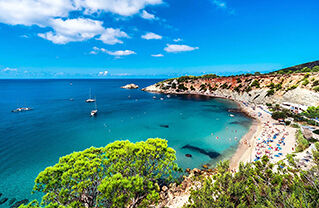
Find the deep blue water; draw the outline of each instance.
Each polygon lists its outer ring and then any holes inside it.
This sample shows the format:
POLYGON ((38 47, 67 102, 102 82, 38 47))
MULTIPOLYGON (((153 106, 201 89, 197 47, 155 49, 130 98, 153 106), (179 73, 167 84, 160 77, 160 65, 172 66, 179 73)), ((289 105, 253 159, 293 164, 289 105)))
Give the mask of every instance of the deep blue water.
MULTIPOLYGON (((134 142, 156 137, 167 139, 170 146, 176 150, 179 165, 184 168, 195 168, 207 163, 212 165, 224 158, 229 158, 234 152, 239 140, 248 130, 251 124, 251 120, 240 113, 232 113, 236 117, 230 117, 228 110, 232 108, 238 108, 236 104, 230 101, 199 96, 170 96, 148 93, 140 90, 131 90, 121 89, 120 86, 130 83, 136 83, 143 88, 161 80, 140 80, 0 80, 0 192, 3 197, 32 200, 37 195, 30 195, 36 175, 48 166, 54 165, 61 156, 93 146, 100 147, 116 140, 129 140, 134 142), (181 148, 187 144, 201 148, 207 151, 216 151, 222 155, 213 160, 203 153, 181 148), (94 108, 94 104, 84 102, 89 96, 90 89, 97 100, 98 116, 94 118, 89 117, 90 111, 94 108), (22 106, 33 107, 32 111, 17 113, 12 113, 11 110, 22 106), (192 158, 184 157, 187 153, 192 154, 192 158)), ((7 202, 0 207, 9 207, 7 202)))

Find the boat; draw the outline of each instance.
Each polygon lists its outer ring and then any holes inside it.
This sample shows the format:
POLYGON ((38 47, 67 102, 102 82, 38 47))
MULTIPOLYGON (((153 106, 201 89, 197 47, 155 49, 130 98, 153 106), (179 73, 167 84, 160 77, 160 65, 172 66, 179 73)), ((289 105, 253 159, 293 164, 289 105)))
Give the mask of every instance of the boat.
POLYGON ((98 111, 99 110, 92 110, 90 114, 92 118, 93 117, 96 116, 98 111))
POLYGON ((229 115, 230 117, 234 117, 234 115, 232 114, 229 115))
POLYGON ((95 117, 96 116, 98 112, 96 102, 95 103, 95 109, 91 111, 90 115, 91 117, 95 117))
POLYGON ((96 100, 92 98, 91 88, 90 90, 90 94, 89 98, 84 102, 89 103, 91 103, 96 101, 96 100))
POLYGON ((12 112, 21 112, 28 111, 32 110, 32 108, 26 107, 22 107, 12 110, 12 112))

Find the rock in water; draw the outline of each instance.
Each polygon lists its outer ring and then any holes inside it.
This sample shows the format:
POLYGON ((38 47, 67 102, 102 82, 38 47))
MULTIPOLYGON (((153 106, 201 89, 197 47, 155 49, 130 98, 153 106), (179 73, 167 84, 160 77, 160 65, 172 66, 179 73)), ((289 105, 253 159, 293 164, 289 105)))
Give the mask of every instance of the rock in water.
POLYGON ((24 200, 19 201, 15 203, 15 204, 10 207, 11 208, 18 208, 20 205, 25 204, 26 204, 30 201, 28 199, 24 199, 24 200))
POLYGON ((187 149, 202 153, 203 154, 208 156, 212 159, 213 159, 219 156, 220 154, 218 152, 212 151, 207 151, 201 148, 187 144, 188 145, 183 146, 182 149, 187 149))
POLYGON ((190 154, 185 154, 186 157, 192 157, 192 155, 190 154))
POLYGON ((4 198, 0 200, 0 204, 4 204, 8 199, 9 198, 4 198))
POLYGON ((2 195, 2 193, 0 193, 0 198, 2 195))
POLYGON ((160 125, 160 127, 167 128, 169 128, 169 125, 160 125))
POLYGON ((128 84, 124 86, 120 87, 122 88, 127 89, 135 89, 139 88, 139 86, 132 83, 133 84, 128 84))
POLYGON ((208 165, 203 165, 201 166, 205 169, 208 169, 208 165))
POLYGON ((9 202, 9 205, 12 205, 16 200, 16 198, 12 198, 9 202))

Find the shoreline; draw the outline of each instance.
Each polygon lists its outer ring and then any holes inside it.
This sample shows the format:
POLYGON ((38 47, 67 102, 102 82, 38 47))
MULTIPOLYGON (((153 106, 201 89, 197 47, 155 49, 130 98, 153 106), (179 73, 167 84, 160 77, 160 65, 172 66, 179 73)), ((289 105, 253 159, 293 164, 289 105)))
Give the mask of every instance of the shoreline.
MULTIPOLYGON (((189 92, 166 92, 162 90, 157 91, 153 91, 143 90, 152 93, 166 94, 187 95, 198 95, 210 97, 215 98, 219 98, 233 101, 237 104, 241 112, 252 119, 253 122, 248 131, 239 141, 238 147, 235 152, 230 159, 230 169, 235 171, 238 169, 241 162, 246 163, 254 161, 257 156, 262 156, 262 151, 264 155, 268 155, 270 160, 274 162, 277 162, 289 153, 291 153, 294 147, 296 142, 295 135, 296 130, 291 127, 287 126, 277 125, 275 120, 273 120, 269 114, 265 112, 262 105, 257 105, 253 103, 247 104, 241 101, 236 100, 229 96, 217 96, 213 94, 202 93, 196 92, 195 93, 189 92), (281 155, 279 156, 274 154, 279 150, 273 151, 273 150, 268 151, 261 142, 272 138, 274 134, 277 134, 283 136, 281 137, 288 140, 284 142, 285 147, 280 147, 281 155), (252 105, 254 105, 254 110, 252 106, 252 105), (286 134, 281 134, 284 132, 286 134)), ((274 146, 273 147, 270 146, 272 150, 275 146, 276 148, 275 144, 270 144, 274 146)))

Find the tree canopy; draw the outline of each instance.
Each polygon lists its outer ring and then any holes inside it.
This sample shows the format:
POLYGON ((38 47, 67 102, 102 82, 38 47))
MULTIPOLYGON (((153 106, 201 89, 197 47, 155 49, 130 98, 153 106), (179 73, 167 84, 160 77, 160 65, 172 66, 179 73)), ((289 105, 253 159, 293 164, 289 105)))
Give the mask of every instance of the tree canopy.
MULTIPOLYGON (((79 207, 145 207, 158 201, 160 186, 173 180, 177 174, 173 173, 180 170, 175 162, 176 158, 174 149, 168 147, 166 140, 160 139, 149 139, 145 142, 132 143, 128 141, 117 141, 101 148, 92 147, 80 152, 75 152, 69 155, 62 157, 56 165, 47 168, 39 174, 35 181, 34 191, 45 193, 44 194, 41 205, 50 208, 79 207)), ((29 205, 21 206, 33 208, 39 207, 39 202, 33 201, 29 205)))

